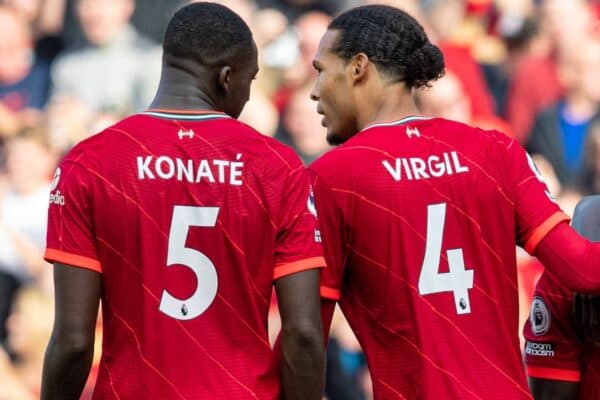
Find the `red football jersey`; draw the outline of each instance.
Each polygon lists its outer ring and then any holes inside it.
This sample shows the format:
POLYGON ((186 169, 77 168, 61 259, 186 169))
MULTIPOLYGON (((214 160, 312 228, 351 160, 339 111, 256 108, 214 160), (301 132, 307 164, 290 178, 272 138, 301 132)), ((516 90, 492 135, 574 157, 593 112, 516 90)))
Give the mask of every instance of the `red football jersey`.
POLYGON ((548 231, 568 218, 551 199, 532 162, 518 143, 499 132, 485 131, 447 120, 410 117, 396 122, 368 127, 341 146, 325 155, 309 168, 316 173, 313 184, 328 268, 322 274, 322 296, 338 300, 364 350, 372 376, 375 399, 530 399, 521 356, 518 334, 518 295, 515 244, 521 244, 531 253, 548 231))
POLYGON ((574 327, 575 322, 573 316, 573 292, 566 288, 552 274, 544 273, 538 283, 531 307, 530 317, 524 328, 526 364, 527 375, 536 378, 574 382, 580 382, 579 396, 580 400, 596 399, 600 398, 600 349, 592 343, 582 341, 574 327))
POLYGON ((233 119, 217 113, 191 115, 154 111, 130 117, 77 145, 60 164, 53 182, 49 214, 46 260, 102 272, 103 349, 94 399, 277 399, 279 392, 279 368, 273 361, 267 333, 267 318, 274 279, 299 271, 324 266, 312 204, 309 176, 299 159, 291 149, 233 119))

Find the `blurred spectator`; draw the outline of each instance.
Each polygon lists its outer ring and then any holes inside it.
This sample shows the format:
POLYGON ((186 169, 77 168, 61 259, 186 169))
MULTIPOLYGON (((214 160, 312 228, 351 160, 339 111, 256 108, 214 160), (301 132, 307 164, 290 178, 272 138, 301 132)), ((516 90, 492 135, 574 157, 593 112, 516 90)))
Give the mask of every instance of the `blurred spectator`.
MULTIPOLYGON (((251 25, 254 13, 256 12, 257 8, 256 2, 253 0, 209 0, 211 1, 220 4, 229 8, 241 17, 247 24, 251 25)), ((188 0, 185 4, 197 2, 203 2, 208 0, 188 0)))
POLYGON ((246 104, 239 118, 239 120, 251 126, 263 134, 269 136, 273 137, 277 130, 279 123, 279 115, 276 108, 268 97, 258 88, 253 86, 251 89, 250 99, 246 104))
POLYGON ((35 400, 40 398, 30 391, 29 389, 25 384, 15 370, 10 359, 8 354, 0 347, 0 389, 0 400, 35 400))
POLYGON ((136 27, 145 35, 159 44, 162 40, 163 33, 169 20, 177 9, 187 2, 186 0, 136 0, 137 5, 131 20, 136 27))
POLYGON ((493 115, 483 116, 478 118, 473 116, 470 100, 460 81, 451 70, 446 70, 445 76, 433 83, 433 87, 420 89, 416 91, 416 101, 423 115, 439 117, 454 120, 484 129, 496 129, 510 136, 513 135, 509 125, 501 119, 493 115))
POLYGON ((33 52, 31 31, 27 22, 18 11, 0 4, 0 137, 6 137, 14 134, 23 127, 33 125, 39 120, 39 112, 45 105, 47 100, 50 81, 49 68, 46 63, 37 61, 33 52))
POLYGON ((332 15, 351 5, 353 1, 343 0, 255 0, 260 7, 267 8, 274 8, 280 11, 292 21, 304 14, 313 11, 317 11, 332 15))
POLYGON ((78 17, 88 43, 82 48, 74 49, 57 59, 52 70, 54 87, 53 96, 69 97, 84 104, 94 112, 100 112, 119 117, 141 110, 147 105, 158 85, 160 66, 160 48, 139 34, 128 22, 134 10, 134 0, 77 0, 75 4, 78 17))
POLYGON ((322 117, 316 112, 316 106, 310 97, 311 84, 299 89, 293 93, 287 106, 282 122, 281 129, 275 137, 292 146, 307 165, 330 148, 326 141, 326 130, 321 124, 322 117))
POLYGON ((40 392, 40 379, 42 371, 45 347, 50 338, 52 328, 54 311, 52 294, 33 287, 20 290, 17 295, 10 316, 7 321, 8 337, 9 346, 15 356, 13 367, 14 371, 29 392, 39 398, 40 392))
POLYGON ((532 18, 526 18, 520 15, 502 15, 498 22, 496 28, 506 47, 506 59, 501 64, 493 65, 483 65, 484 73, 492 94, 496 100, 498 114, 505 117, 507 113, 506 107, 509 87, 511 78, 518 69, 523 59, 526 59, 531 56, 542 56, 549 53, 551 45, 547 35, 542 35, 540 31, 539 20, 532 18))
POLYGON ((583 164, 583 188, 586 189, 583 194, 585 195, 596 194, 600 194, 600 120, 595 122, 590 126, 584 147, 583 164))
POLYGON ((559 74, 565 93, 564 98, 539 114, 536 119, 532 132, 527 143, 527 150, 533 154, 541 154, 549 161, 563 186, 568 187, 579 187, 583 179, 583 163, 584 145, 587 133, 593 119, 600 119, 600 82, 597 78, 597 73, 600 69, 600 41, 592 39, 587 39, 578 42, 578 46, 568 51, 564 50, 560 61, 559 74))
POLYGON ((38 130, 28 130, 8 140, 6 147, 6 175, 3 181, 3 189, 0 194, 0 341, 4 341, 6 337, 5 324, 15 293, 22 284, 33 280, 36 284, 51 290, 51 269, 42 257, 45 244, 45 234, 50 187, 49 180, 55 161, 49 153, 45 139, 38 130))
POLYGON ((75 144, 84 139, 116 122, 117 118, 114 114, 99 112, 95 112, 88 106, 72 97, 66 96, 56 95, 47 108, 45 123, 48 133, 49 145, 53 155, 61 156, 75 144))
POLYGON ((313 58, 319 46, 320 39, 327 29, 331 19, 329 15, 319 12, 311 12, 299 17, 294 26, 297 37, 298 54, 299 56, 295 63, 291 64, 284 72, 282 88, 275 94, 274 101, 279 111, 282 112, 286 109, 287 103, 295 90, 307 85, 311 85, 316 77, 316 73, 312 65, 313 58))
POLYGON ((558 77, 556 61, 560 54, 592 33, 594 24, 587 0, 543 0, 541 7, 541 33, 551 46, 543 46, 538 48, 541 52, 534 52, 523 59, 517 65, 508 90, 508 98, 506 108, 507 118, 515 133, 515 138, 523 144, 527 143, 536 115, 543 109, 549 106, 560 98, 562 94, 562 87, 558 77))
POLYGON ((257 12, 253 17, 251 27, 255 36, 255 40, 259 49, 259 62, 260 70, 257 76, 257 80, 252 86, 253 89, 258 87, 269 98, 280 89, 283 81, 283 71, 296 63, 299 58, 299 51, 297 38, 286 17, 280 12, 274 9, 265 9, 257 12))
POLYGON ((36 56, 45 61, 51 62, 55 57, 63 48, 62 31, 64 23, 64 19, 67 0, 3 0, 4 3, 19 11, 24 18, 28 21, 32 31, 35 43, 35 50, 36 56))
POLYGON ((447 68, 453 70, 470 98, 471 110, 474 118, 487 117, 495 114, 495 108, 492 97, 486 84, 482 70, 474 58, 473 53, 472 43, 464 43, 468 41, 459 33, 461 27, 466 20, 466 0, 428 0, 423 2, 425 15, 433 31, 433 36, 444 55, 445 63, 447 68))

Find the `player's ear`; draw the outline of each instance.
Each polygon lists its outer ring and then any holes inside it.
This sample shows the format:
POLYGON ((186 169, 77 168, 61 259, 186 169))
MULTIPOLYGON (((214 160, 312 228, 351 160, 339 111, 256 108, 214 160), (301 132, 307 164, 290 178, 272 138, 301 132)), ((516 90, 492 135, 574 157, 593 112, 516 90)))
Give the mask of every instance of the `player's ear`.
POLYGON ((369 64, 369 60, 368 56, 364 53, 358 53, 351 59, 350 64, 350 71, 353 82, 358 82, 363 80, 366 76, 369 64))
POLYGON ((218 83, 220 88, 226 93, 228 93, 230 88, 231 77, 232 69, 230 66, 225 66, 220 69, 218 77, 218 83))

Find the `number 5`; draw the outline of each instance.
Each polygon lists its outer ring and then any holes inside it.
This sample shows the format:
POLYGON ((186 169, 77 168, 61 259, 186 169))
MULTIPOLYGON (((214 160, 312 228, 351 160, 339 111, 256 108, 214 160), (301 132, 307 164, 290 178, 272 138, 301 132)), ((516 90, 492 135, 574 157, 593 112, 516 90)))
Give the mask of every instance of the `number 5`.
POLYGON ((474 275, 473 270, 466 270, 465 268, 462 249, 457 249, 447 250, 447 255, 449 267, 449 272, 443 273, 439 273, 443 232, 445 223, 446 207, 446 203, 428 205, 428 213, 427 230, 425 254, 419 278, 418 286, 420 294, 424 295, 445 292, 453 292, 457 314, 469 314, 471 310, 468 290, 473 288, 474 275))
POLYGON ((219 209, 219 207, 174 206, 169 236, 167 262, 167 267, 179 264, 192 270, 196 276, 197 284, 195 291, 189 298, 181 300, 176 298, 169 293, 167 289, 163 289, 159 310, 170 317, 180 320, 190 320, 202 314, 211 304, 216 296, 218 285, 218 279, 215 267, 211 260, 203 253, 185 246, 190 226, 205 227, 215 227, 219 209))

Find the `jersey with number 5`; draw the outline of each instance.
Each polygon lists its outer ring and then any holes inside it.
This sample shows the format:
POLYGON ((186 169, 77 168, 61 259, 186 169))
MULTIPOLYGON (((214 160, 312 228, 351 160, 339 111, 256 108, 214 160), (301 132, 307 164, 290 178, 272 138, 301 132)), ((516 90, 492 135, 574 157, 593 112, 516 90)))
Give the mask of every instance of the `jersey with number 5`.
POLYGON ((294 151, 220 113, 196 114, 156 111, 132 116, 77 145, 60 164, 53 182, 50 202, 46 257, 50 261, 93 270, 103 275, 103 347, 94 399, 277 399, 279 392, 279 370, 273 361, 267 333, 267 317, 273 281, 285 275, 324 265, 314 215, 308 175, 294 151))
POLYGON ((533 163, 519 144, 499 132, 485 131, 447 120, 411 117, 396 122, 370 126, 311 165, 316 204, 328 268, 322 272, 322 297, 340 301, 342 309, 364 350, 372 376, 375 399, 462 399, 531 399, 526 382, 518 340, 518 301, 515 245, 521 245, 532 253, 548 231, 567 218, 551 198, 533 163))

